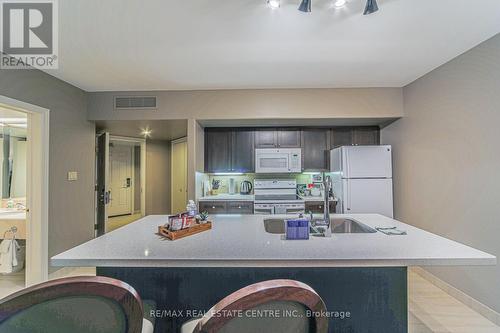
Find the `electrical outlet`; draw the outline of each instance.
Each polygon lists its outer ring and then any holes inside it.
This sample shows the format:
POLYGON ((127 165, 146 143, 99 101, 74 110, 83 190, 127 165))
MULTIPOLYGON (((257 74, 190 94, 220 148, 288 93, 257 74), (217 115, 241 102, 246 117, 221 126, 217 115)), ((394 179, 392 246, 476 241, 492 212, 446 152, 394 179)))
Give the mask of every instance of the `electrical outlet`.
POLYGON ((67 176, 67 180, 70 181, 74 181, 78 180, 78 172, 76 171, 69 171, 67 176))

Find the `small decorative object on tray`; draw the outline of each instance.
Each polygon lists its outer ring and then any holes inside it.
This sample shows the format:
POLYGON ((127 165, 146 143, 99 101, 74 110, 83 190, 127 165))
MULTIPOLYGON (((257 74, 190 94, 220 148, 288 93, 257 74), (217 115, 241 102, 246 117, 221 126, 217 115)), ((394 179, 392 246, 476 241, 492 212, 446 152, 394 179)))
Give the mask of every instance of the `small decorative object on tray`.
POLYGON ((203 224, 207 222, 209 214, 205 211, 206 212, 201 212, 200 214, 196 216, 196 218, 198 222, 198 223, 203 224))
POLYGON ((173 240, 185 237, 211 229, 211 222, 207 221, 208 217, 208 213, 203 213, 196 217, 191 216, 187 213, 183 213, 175 216, 170 216, 167 224, 158 227, 158 235, 168 239, 173 240))

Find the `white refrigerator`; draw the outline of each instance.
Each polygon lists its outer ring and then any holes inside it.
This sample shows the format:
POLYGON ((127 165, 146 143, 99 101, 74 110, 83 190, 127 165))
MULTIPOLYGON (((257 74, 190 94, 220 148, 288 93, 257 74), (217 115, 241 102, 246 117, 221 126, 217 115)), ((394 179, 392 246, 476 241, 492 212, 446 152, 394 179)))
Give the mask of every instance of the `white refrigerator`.
POLYGON ((337 213, 378 213, 393 218, 393 197, 392 174, 392 149, 390 145, 381 145, 379 146, 344 146, 331 150, 330 155, 330 162, 334 192, 339 201, 337 205, 337 213))

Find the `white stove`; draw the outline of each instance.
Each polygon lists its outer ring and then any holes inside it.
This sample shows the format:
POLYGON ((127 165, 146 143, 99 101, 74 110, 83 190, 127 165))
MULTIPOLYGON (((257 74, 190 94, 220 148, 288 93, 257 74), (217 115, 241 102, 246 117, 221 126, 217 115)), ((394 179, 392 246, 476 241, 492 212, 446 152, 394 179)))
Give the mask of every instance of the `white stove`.
POLYGON ((281 180, 279 179, 256 179, 254 182, 254 192, 255 196, 254 207, 254 214, 264 214, 268 215, 273 214, 303 214, 305 211, 305 202, 297 195, 296 182, 294 179, 281 180))

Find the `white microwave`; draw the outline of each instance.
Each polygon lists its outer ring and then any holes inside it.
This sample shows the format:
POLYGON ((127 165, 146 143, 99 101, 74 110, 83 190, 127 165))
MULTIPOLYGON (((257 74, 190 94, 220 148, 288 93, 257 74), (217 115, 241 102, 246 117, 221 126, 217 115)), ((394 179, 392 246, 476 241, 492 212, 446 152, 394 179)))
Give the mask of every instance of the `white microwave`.
POLYGON ((298 173, 302 172, 301 148, 277 149, 255 149, 255 173, 298 173))

